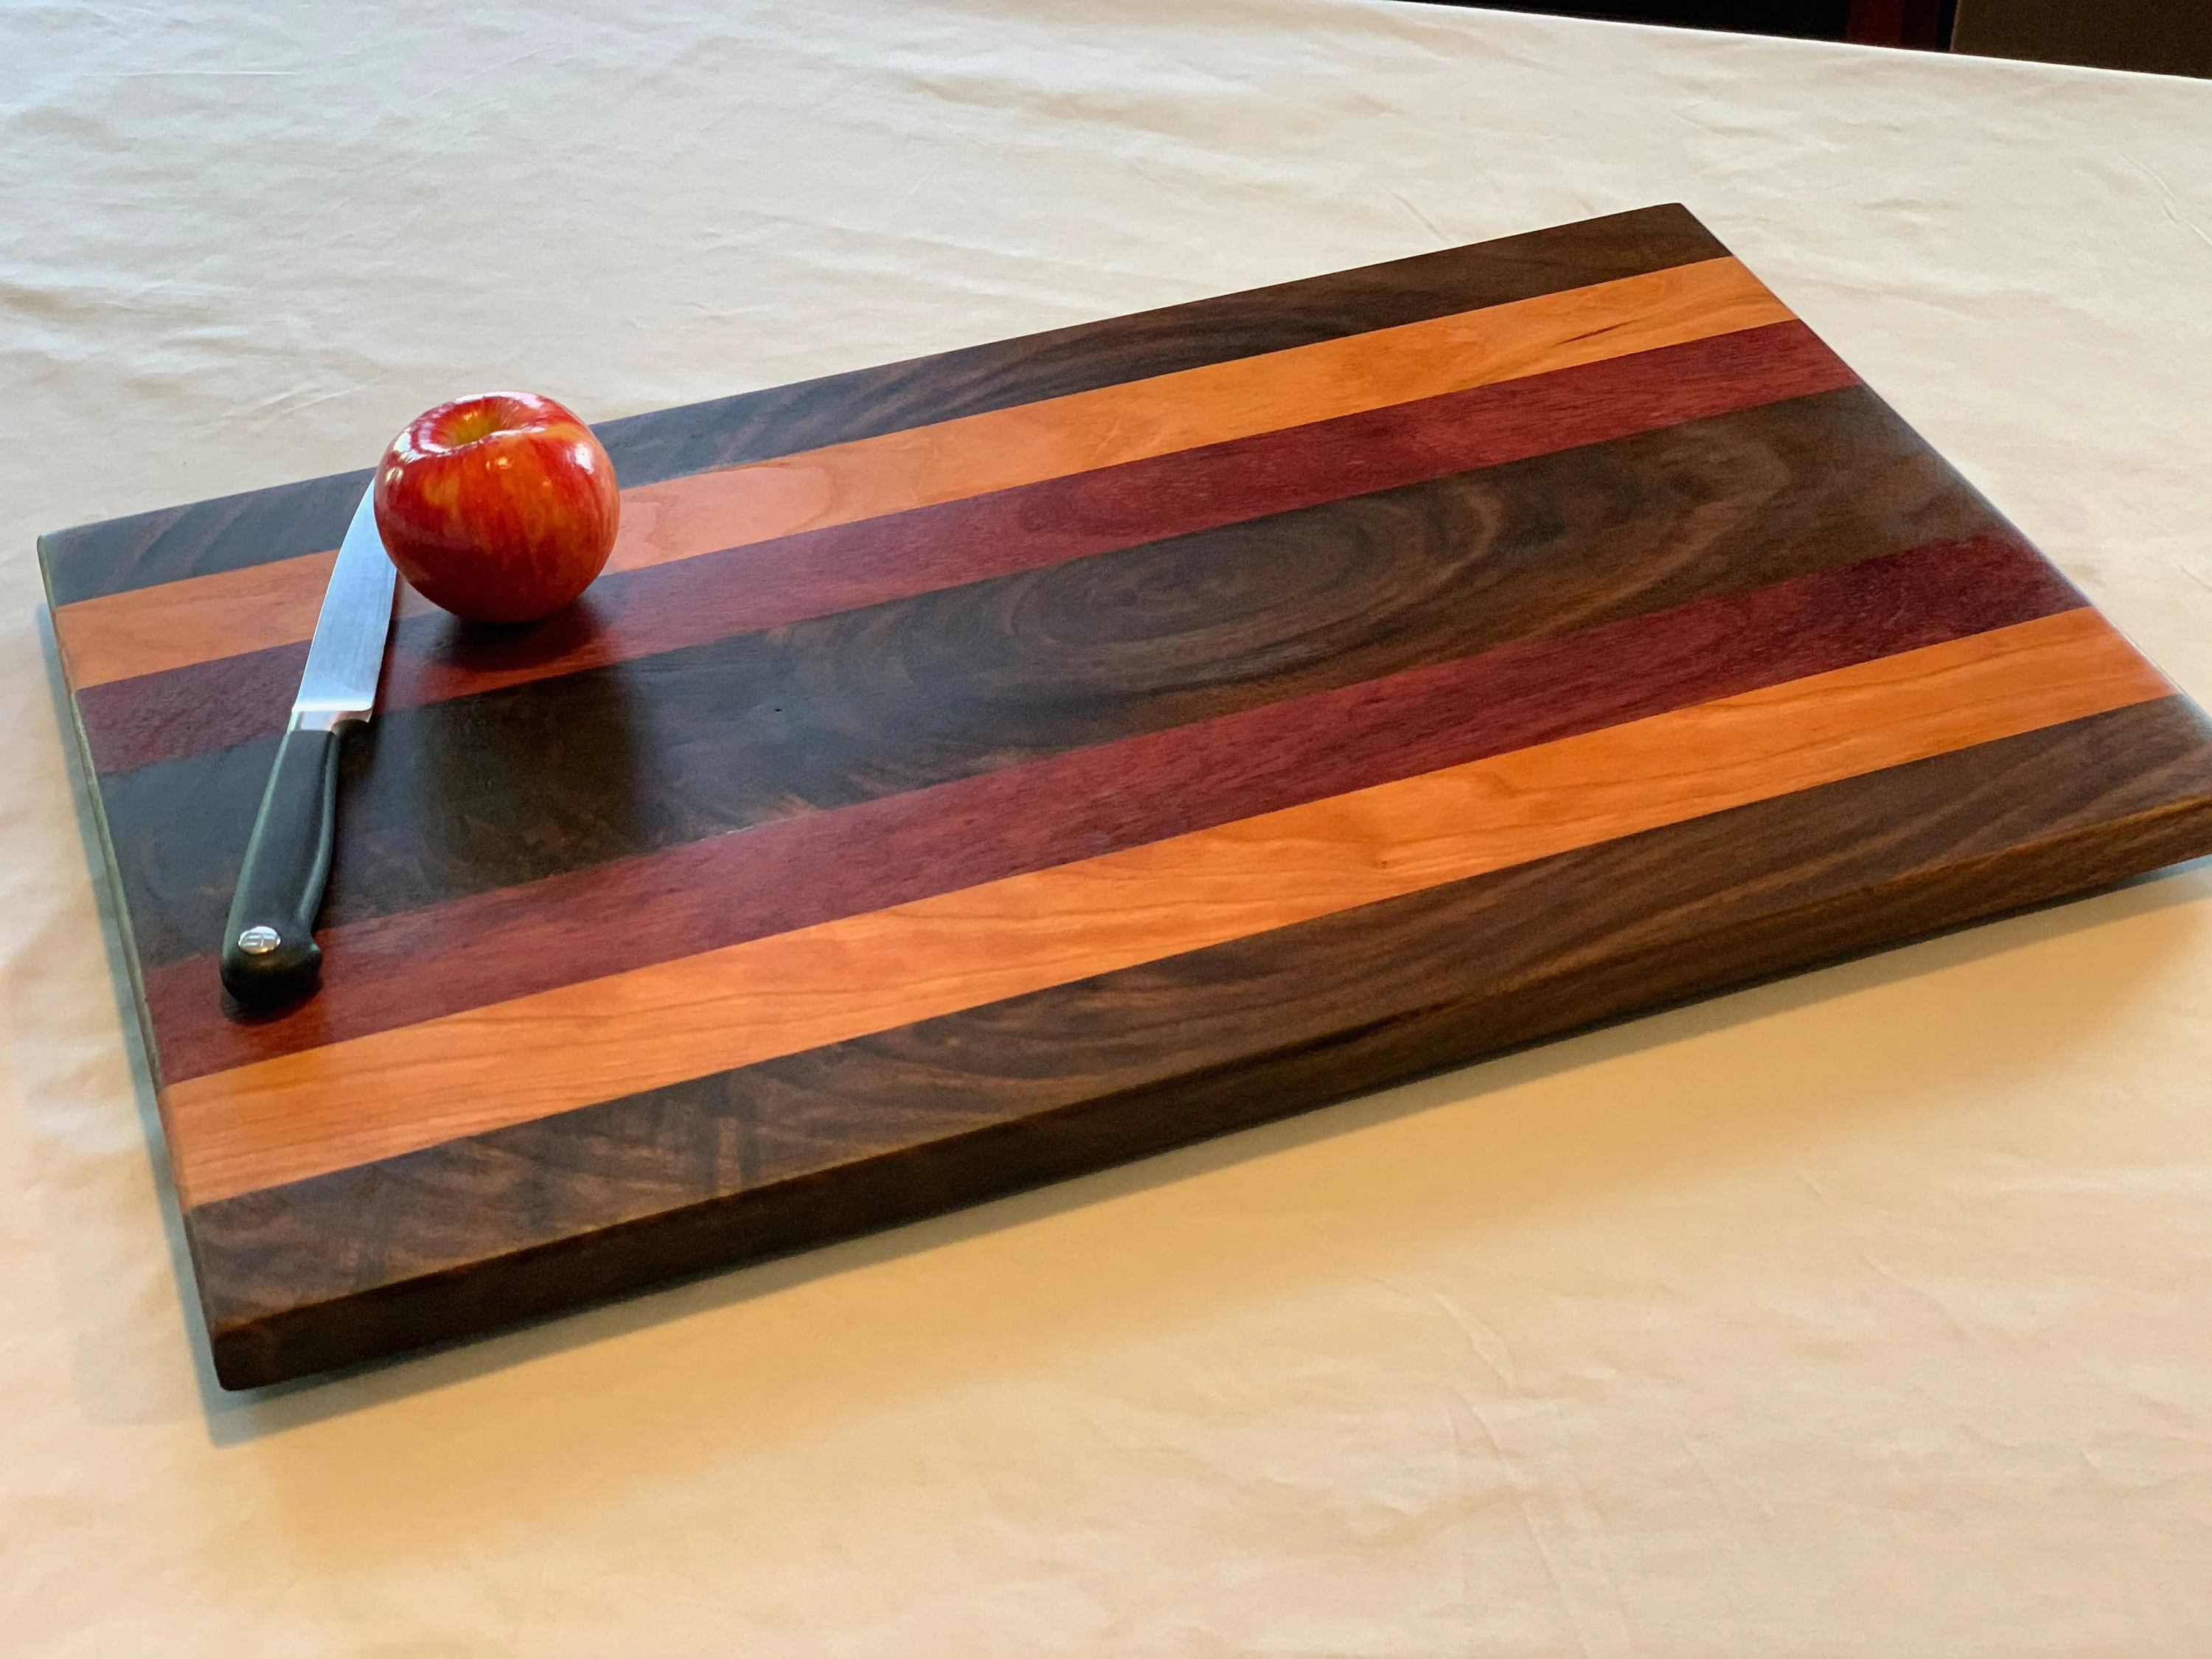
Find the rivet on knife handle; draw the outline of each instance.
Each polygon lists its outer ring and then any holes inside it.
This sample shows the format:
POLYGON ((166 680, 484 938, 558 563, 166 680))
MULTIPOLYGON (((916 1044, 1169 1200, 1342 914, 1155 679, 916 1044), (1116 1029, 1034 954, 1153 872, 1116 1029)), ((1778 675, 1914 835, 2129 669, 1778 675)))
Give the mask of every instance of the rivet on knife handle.
POLYGON ((313 932, 331 872, 336 830, 338 766, 343 730, 371 716, 392 607, 397 575, 377 533, 371 495, 365 492, 339 551, 309 650, 307 665, 254 821, 221 946, 220 973, 223 985, 241 1004, 261 1008, 295 1000, 316 988, 323 957, 313 932))

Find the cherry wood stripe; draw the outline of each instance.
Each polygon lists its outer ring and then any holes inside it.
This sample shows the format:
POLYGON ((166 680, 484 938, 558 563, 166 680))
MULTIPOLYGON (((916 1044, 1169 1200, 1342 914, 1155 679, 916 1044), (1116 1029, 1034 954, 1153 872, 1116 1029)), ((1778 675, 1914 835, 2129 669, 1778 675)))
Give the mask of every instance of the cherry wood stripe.
POLYGON ((1255 1121, 1611 1016, 2115 880, 2195 853, 2212 833, 2212 750, 2202 717, 2181 698, 2164 698, 1520 865, 1504 871, 848 1042, 686 1082, 191 1210, 185 1215, 222 1372, 230 1387, 270 1382, 483 1328, 489 1308, 509 1320, 947 1208, 1255 1121))
MULTIPOLYGON (((624 484, 634 486, 819 447, 1113 384, 1279 350, 1720 257, 1727 251, 1681 206, 1670 204, 1360 268, 595 424, 624 484)), ((85 599, 335 548, 369 477, 362 471, 77 527, 41 538, 41 560, 55 609, 85 599)))
POLYGON ((323 994, 280 1018, 252 1021, 224 1016, 212 954, 147 973, 144 986, 165 1077, 173 1082, 939 893, 990 882, 2051 614, 2086 603, 2065 580, 2018 538, 1994 537, 1923 549, 1164 731, 383 918, 325 930, 323 994))
MULTIPOLYGON (((1156 731, 1923 545, 2003 531, 2002 520, 1863 387, 1847 389, 1207 532, 384 717, 349 747, 326 926, 336 927, 1156 731)), ((101 778, 101 793, 142 961, 148 968, 201 953, 219 930, 274 744, 259 741, 101 778)))
MULTIPOLYGON (((830 526, 1790 319, 1790 312, 1734 258, 1720 258, 1512 303, 1091 390, 623 491, 622 526, 609 568, 626 571, 830 526)), ((86 600, 56 612, 56 628, 73 682, 80 689, 305 639, 312 634, 333 556, 320 555, 86 600)))
MULTIPOLYGON (((1791 321, 1195 449, 603 578, 576 607, 528 631, 471 629, 441 614, 402 618, 396 628, 379 696, 388 713, 1132 546, 1853 385, 1857 377, 1802 325, 1791 321)), ((90 687, 79 706, 97 769, 115 771, 245 740, 281 728, 306 658, 304 642, 90 687)))
POLYGON ((633 1092, 862 1036, 1386 899, 1644 830, 2171 694, 2171 687, 2093 611, 2080 609, 1133 848, 169 1085, 162 1094, 181 1188, 191 1204, 210 1201, 633 1092))

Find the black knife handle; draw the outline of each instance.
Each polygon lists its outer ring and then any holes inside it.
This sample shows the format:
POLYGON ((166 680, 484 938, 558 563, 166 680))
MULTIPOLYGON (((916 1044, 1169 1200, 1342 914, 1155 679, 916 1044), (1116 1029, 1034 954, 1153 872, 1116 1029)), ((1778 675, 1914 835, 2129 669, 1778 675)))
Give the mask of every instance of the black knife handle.
POLYGON ((334 843, 340 732, 294 727, 282 738, 251 836, 228 921, 219 963, 222 982, 242 1005, 262 1008, 297 998, 315 988, 323 957, 313 934, 327 882, 334 843))

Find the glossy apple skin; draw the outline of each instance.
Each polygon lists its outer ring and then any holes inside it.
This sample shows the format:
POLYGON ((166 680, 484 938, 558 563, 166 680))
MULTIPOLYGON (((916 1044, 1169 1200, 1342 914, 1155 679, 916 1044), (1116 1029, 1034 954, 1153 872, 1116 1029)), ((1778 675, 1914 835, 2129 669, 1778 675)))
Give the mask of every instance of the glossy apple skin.
POLYGON ((574 601, 595 579, 608 560, 618 527, 620 501, 613 465, 590 429, 563 404, 536 394, 489 393, 447 402, 418 416, 393 440, 379 466, 374 486, 374 513, 387 552, 409 584, 434 603, 465 619, 515 624, 543 617, 574 601))

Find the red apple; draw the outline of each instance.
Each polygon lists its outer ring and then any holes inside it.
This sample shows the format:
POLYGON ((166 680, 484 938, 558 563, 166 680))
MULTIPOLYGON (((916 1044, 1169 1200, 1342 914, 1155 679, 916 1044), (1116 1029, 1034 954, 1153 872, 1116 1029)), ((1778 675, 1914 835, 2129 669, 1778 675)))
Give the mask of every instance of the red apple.
POLYGON ((619 497, 613 465, 594 435, 569 409, 535 394, 490 393, 450 401, 418 416, 392 441, 380 465, 374 486, 374 515, 385 547, 408 583, 432 602, 465 619, 507 623, 532 621, 568 605, 591 584, 608 561, 618 525, 619 497))

